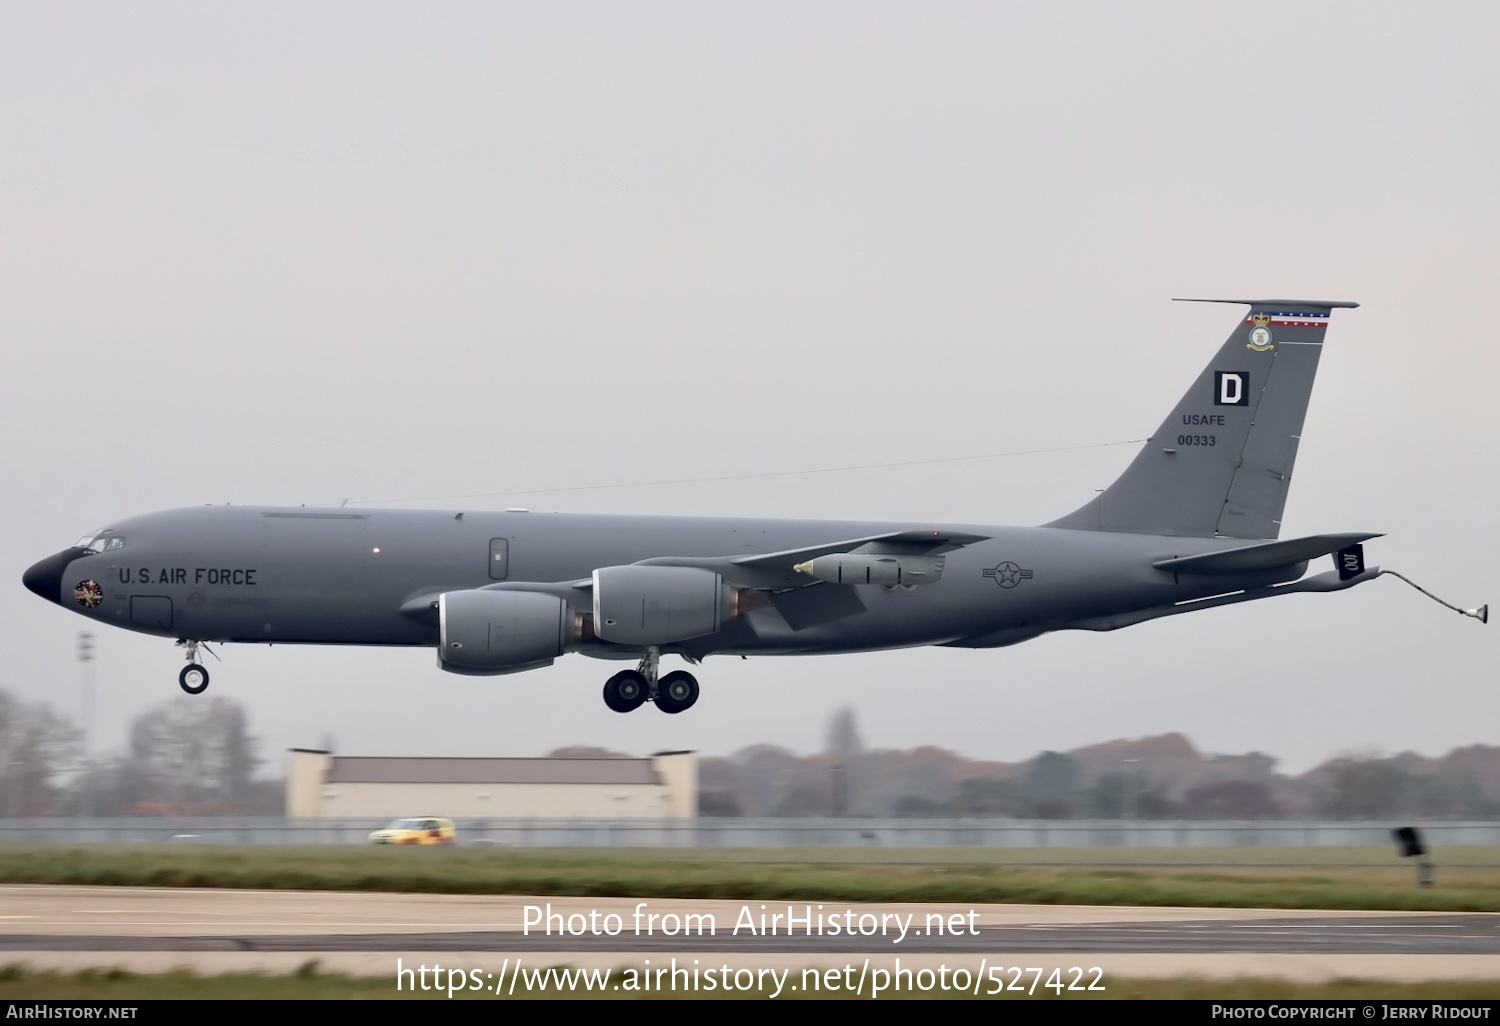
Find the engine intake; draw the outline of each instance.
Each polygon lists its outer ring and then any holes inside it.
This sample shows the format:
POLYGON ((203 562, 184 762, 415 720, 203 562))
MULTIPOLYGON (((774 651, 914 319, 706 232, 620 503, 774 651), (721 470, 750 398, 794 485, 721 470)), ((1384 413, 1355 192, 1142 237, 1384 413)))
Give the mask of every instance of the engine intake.
POLYGON ((573 616, 564 600, 543 593, 480 589, 442 593, 438 602, 440 633, 438 660, 441 670, 468 675, 498 675, 547 666, 564 653, 577 634, 573 616))

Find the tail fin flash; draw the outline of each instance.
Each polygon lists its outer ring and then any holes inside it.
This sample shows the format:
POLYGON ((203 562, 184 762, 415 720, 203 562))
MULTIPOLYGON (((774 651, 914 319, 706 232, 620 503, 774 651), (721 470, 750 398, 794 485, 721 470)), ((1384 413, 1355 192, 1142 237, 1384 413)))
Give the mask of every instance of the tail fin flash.
POLYGON ((1044 526, 1069 529, 1195 537, 1277 539, 1304 418, 1332 308, 1357 308, 1353 302, 1289 300, 1195 300, 1246 304, 1250 309, 1203 372, 1119 479, 1079 510, 1044 526))

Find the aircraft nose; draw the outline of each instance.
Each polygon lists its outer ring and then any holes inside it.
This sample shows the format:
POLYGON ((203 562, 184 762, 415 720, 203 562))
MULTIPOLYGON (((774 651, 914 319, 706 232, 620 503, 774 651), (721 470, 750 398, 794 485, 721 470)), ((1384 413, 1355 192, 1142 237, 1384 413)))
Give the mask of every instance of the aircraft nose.
POLYGON ((60 604, 61 600, 63 574, 68 564, 78 556, 78 550, 70 549, 56 554, 38 562, 23 573, 23 583, 30 591, 51 602, 60 604))

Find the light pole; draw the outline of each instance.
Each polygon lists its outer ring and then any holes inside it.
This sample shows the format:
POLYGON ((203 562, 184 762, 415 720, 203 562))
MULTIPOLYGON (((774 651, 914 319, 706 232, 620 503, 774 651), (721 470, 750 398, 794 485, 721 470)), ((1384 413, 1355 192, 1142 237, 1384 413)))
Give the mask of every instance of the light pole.
POLYGON ((78 638, 77 657, 80 663, 85 749, 84 767, 83 818, 92 818, 94 809, 94 781, 92 771, 92 712, 94 683, 92 670, 93 654, 93 635, 89 632, 79 632, 78 638))
POLYGON ((16 819, 20 818, 19 814, 20 798, 20 785, 19 768, 23 763, 11 757, 8 749, 5 767, 7 790, 6 810, 8 818, 16 819))

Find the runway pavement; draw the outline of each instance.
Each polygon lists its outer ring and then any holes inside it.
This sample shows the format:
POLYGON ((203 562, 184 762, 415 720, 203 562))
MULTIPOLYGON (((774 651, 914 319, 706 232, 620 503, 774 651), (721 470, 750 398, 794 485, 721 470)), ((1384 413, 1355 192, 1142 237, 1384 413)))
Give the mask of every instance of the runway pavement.
POLYGON ((1475 914, 938 904, 885 904, 210 890, 165 888, 0 886, 0 962, 64 969, 112 966, 147 972, 187 966, 200 972, 287 971, 315 958, 325 970, 372 975, 394 974, 398 966, 440 965, 487 972, 509 958, 531 964, 617 968, 665 963, 744 967, 840 967, 853 964, 968 967, 1100 968, 1103 980, 1125 976, 1272 976, 1308 980, 1348 976, 1402 980, 1500 977, 1500 914, 1475 914))

